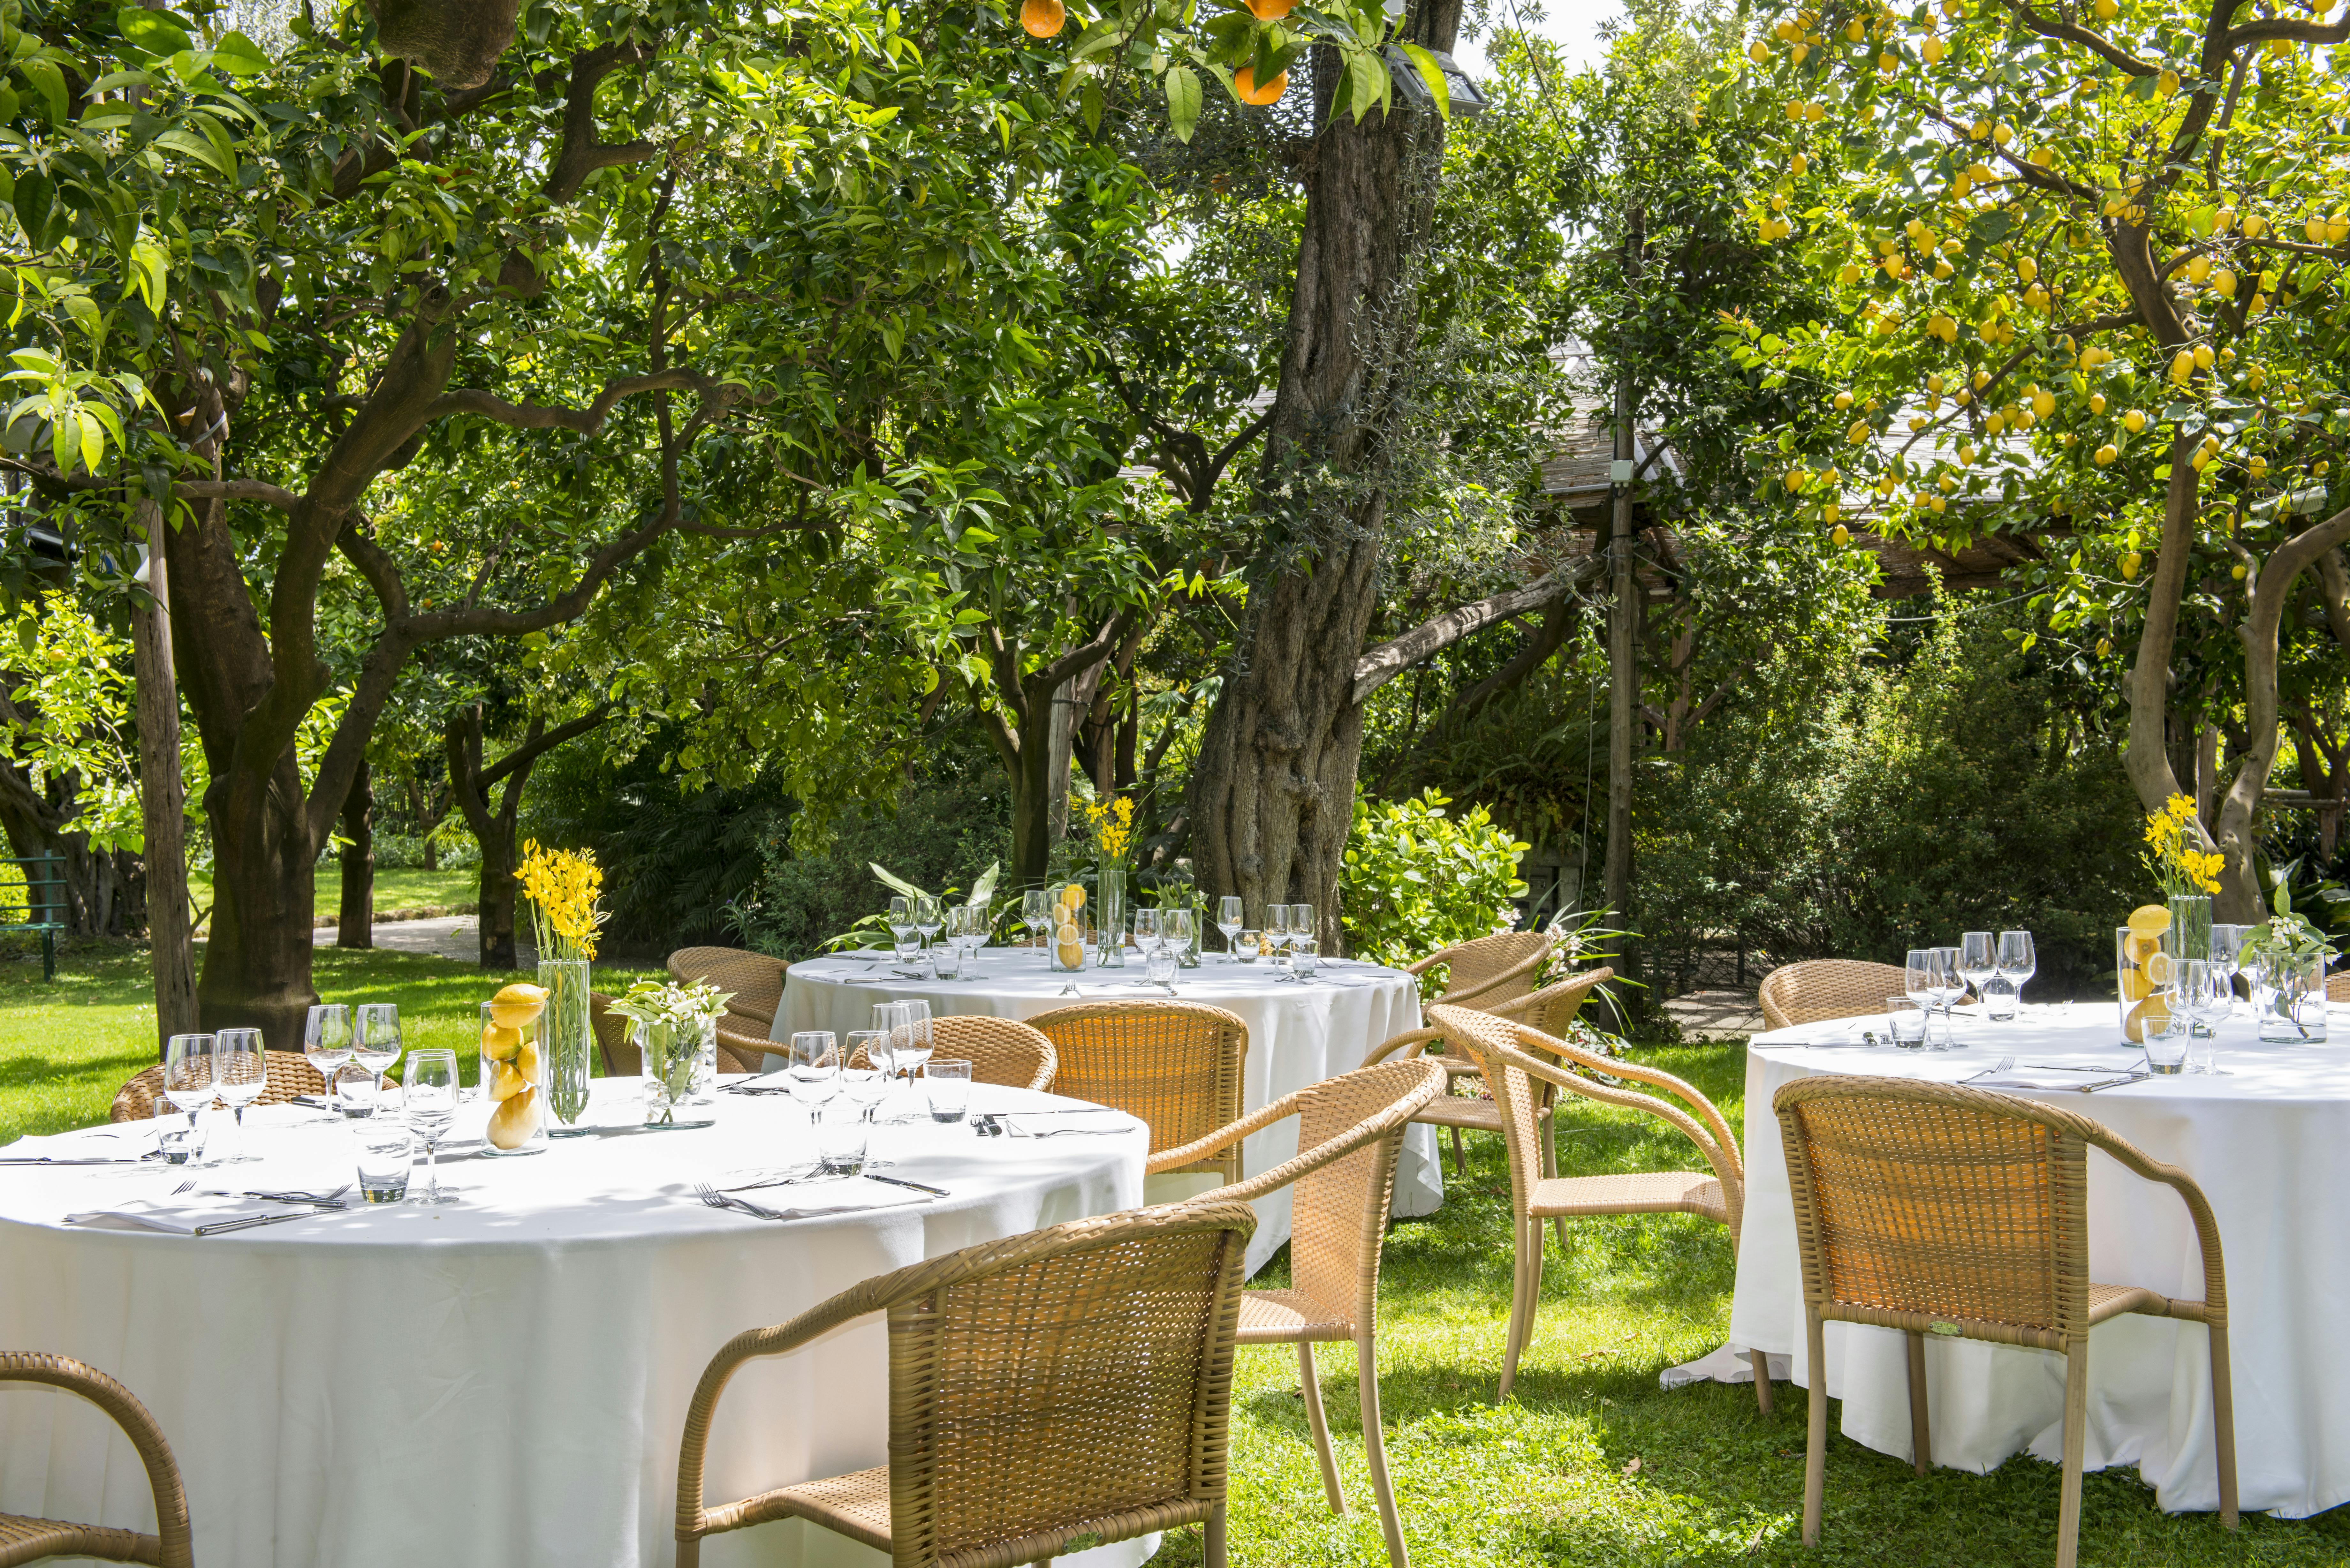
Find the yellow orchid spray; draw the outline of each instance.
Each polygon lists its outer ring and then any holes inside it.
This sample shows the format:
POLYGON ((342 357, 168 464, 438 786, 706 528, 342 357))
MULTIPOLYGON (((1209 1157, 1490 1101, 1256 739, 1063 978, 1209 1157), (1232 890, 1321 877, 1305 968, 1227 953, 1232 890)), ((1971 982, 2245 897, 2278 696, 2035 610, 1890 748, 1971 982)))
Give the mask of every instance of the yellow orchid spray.
POLYGON ((548 850, 534 840, 525 842, 523 863, 515 874, 529 902, 537 950, 542 959, 594 959, 599 928, 607 917, 598 907, 603 876, 591 853, 548 850))
POLYGON ((2168 898, 2220 892, 2219 874, 2226 864, 2222 853, 2196 848, 2200 828, 2190 829, 2198 818, 2194 800, 2183 794, 2171 795, 2162 810, 2148 815, 2144 834, 2146 864, 2168 898))

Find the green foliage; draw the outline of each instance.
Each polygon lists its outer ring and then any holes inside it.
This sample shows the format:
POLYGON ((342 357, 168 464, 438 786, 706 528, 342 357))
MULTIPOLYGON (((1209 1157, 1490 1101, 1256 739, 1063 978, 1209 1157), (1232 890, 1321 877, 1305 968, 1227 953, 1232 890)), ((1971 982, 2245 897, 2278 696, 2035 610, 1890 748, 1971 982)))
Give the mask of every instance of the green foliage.
POLYGON ((2082 724, 2063 706, 2065 671, 2014 649, 1999 618, 1943 598, 1932 630, 1899 658, 1737 711, 1694 748, 1683 769, 1667 778, 1637 825, 1642 926, 1668 950, 1738 937, 1781 962, 1829 955, 1897 963, 1908 946, 1951 943, 1961 929, 2033 929, 2040 964, 2033 996, 2054 1001, 2093 987, 2111 965, 2111 928, 2145 895, 2137 806, 2111 738, 2082 724))
POLYGON ((1528 846, 1494 825, 1482 804, 1458 818, 1450 815, 1451 799, 1433 788, 1400 803, 1378 802, 1358 794, 1342 877, 1343 914, 1350 949, 1356 955, 1379 962, 1408 963, 1442 947, 1513 927, 1517 913, 1509 901, 1527 891, 1516 876, 1517 860, 1528 846))

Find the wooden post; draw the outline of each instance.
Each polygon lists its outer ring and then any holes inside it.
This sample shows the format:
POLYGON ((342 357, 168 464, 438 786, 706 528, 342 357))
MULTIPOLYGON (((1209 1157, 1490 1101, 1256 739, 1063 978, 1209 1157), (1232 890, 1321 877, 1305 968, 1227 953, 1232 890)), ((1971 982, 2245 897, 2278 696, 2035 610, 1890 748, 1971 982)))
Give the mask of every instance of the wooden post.
POLYGON ((182 774, 180 713, 172 648, 163 510, 151 500, 140 500, 133 513, 147 544, 147 597, 132 594, 131 611, 147 898, 160 1059, 163 1040, 173 1033, 194 1033, 198 1028, 185 846, 185 805, 182 774))
MULTIPOLYGON (((1639 723, 1638 638, 1641 611, 1636 558, 1633 469, 1637 457, 1634 431, 1634 377, 1628 344, 1624 348, 1617 379, 1609 540, 1612 594, 1608 628, 1610 692, 1610 748, 1605 895, 1612 920, 1628 929, 1631 920, 1633 773, 1639 723)), ((1628 213, 1623 253, 1627 286, 1638 286, 1643 245, 1641 213, 1637 207, 1628 213)))

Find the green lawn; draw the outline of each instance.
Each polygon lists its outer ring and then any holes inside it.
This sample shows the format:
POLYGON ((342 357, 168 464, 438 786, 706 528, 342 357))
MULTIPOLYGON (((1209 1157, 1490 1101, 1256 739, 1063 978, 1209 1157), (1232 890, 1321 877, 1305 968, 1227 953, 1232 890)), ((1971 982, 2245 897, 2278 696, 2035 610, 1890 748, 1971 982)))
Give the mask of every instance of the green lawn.
MULTIPOLYGON (((0 961, 0 1143, 103 1121, 120 1085, 156 1059, 151 982, 143 950, 122 944, 76 943, 65 950, 55 983, 43 981, 37 957, 0 961)), ((452 1047, 470 1084, 477 1067, 478 1006, 510 977, 487 977, 476 967, 428 956, 326 947, 315 951, 314 980, 324 1000, 348 1002, 388 1000, 400 1005, 406 1045, 452 1047)), ((646 969, 598 969, 598 989, 622 987, 646 969)))
MULTIPOLYGON (((1733 1268, 1721 1229, 1685 1216, 1577 1220, 1546 1272, 1541 1321, 1509 1406, 1492 1406, 1510 1283, 1507 1181, 1497 1139, 1471 1138, 1471 1166, 1437 1215, 1397 1225, 1387 1253, 1382 1352, 1388 1450, 1414 1560, 1428 1565, 1881 1565, 1953 1568, 2052 1562, 2059 1477, 2055 1467, 2019 1456, 1986 1478, 1940 1469, 1920 1480, 1903 1462, 1834 1439, 1822 1546, 1806 1552, 1798 1537, 1807 1396, 1782 1384, 1774 1417, 1758 1416, 1751 1388, 1704 1385, 1662 1393, 1657 1373, 1715 1347, 1726 1333, 1733 1268)), ((1353 1514, 1334 1520, 1324 1502, 1288 1349, 1243 1350, 1232 1437, 1232 1561, 1253 1568, 1385 1563, 1362 1455, 1351 1354, 1335 1346, 1323 1355, 1323 1385, 1353 1514)), ((0 963, 0 1141, 102 1119, 116 1085, 152 1056, 143 961, 134 950, 75 948, 53 988, 40 981, 37 961, 0 963)), ((2249 1516, 2232 1536, 2210 1515, 2164 1516, 2130 1469, 2089 1476, 2080 1547, 2083 1563, 2165 1568, 2222 1564, 2334 1565, 2350 1559, 2350 1508, 2299 1522, 2249 1516)), ((319 988, 329 999, 398 1001, 413 1044, 453 1045, 469 1064, 474 1005, 493 989, 476 969, 432 958, 323 950, 317 960, 319 988)), ((1694 1154, 1661 1124, 1627 1113, 1583 1109, 1561 1137, 1565 1173, 1686 1167, 1694 1154)), ((1729 1044, 1644 1054, 1700 1085, 1741 1126, 1742 1048, 1729 1044)), ((1197 1531, 1177 1532, 1158 1562, 1191 1568, 1201 1561, 1197 1531)), ((1254 1283, 1286 1283, 1286 1253, 1254 1283)))
MULTIPOLYGON (((373 907, 380 916, 396 909, 450 908, 470 912, 479 900, 479 867, 470 867, 428 871, 417 869, 378 869, 374 878, 373 907)), ((328 861, 317 867, 314 877, 315 913, 330 919, 340 907, 340 869, 328 861)), ((191 875, 191 900, 198 912, 209 909, 213 898, 210 877, 201 872, 191 875)))

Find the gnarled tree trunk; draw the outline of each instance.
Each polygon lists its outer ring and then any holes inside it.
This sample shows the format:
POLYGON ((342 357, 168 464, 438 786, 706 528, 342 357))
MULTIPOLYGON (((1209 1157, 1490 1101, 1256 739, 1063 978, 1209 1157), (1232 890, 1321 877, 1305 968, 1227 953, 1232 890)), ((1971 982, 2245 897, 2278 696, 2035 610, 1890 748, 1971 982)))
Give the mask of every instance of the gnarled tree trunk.
MULTIPOLYGON (((1333 61, 1316 56, 1315 136, 1305 161, 1307 200, 1281 377, 1258 482, 1259 497, 1276 519, 1255 565, 1232 669, 1206 725, 1189 808, 1199 885, 1206 894, 1239 893, 1253 925, 1271 902, 1311 901, 1326 944, 1338 938, 1338 884, 1351 818, 1363 724, 1355 671, 1377 607, 1388 501, 1382 481, 1402 367, 1416 337, 1418 312, 1410 263, 1429 230, 1443 135, 1440 119, 1403 109, 1357 120, 1332 111, 1340 82, 1333 61)), ((1447 52, 1457 36, 1461 0, 1420 0, 1404 24, 1406 38, 1447 52)))

